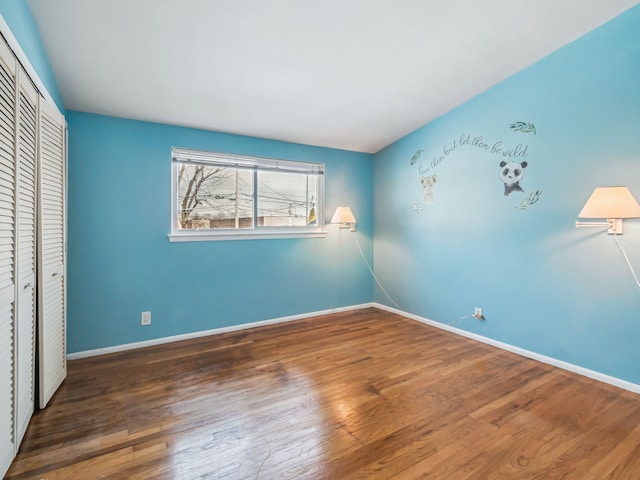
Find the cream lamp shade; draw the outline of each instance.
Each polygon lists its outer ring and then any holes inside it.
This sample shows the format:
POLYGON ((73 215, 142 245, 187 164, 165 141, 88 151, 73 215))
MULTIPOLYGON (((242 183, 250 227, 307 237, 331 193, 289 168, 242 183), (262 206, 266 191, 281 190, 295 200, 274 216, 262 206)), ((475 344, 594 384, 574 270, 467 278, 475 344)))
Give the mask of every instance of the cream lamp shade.
POLYGON ((579 218, 590 218, 607 219, 608 223, 589 223, 577 222, 576 226, 580 227, 597 226, 608 226, 611 234, 622 234, 622 219, 635 218, 640 218, 640 206, 627 187, 621 186, 614 187, 598 187, 593 192, 578 215, 579 218))
POLYGON ((339 224, 342 226, 339 228, 350 228, 352 232, 356 230, 356 220, 352 212, 348 206, 339 206, 332 217, 330 223, 335 224, 339 224))
POLYGON ((597 187, 585 204, 578 216, 580 218, 640 218, 640 206, 627 187, 597 187))

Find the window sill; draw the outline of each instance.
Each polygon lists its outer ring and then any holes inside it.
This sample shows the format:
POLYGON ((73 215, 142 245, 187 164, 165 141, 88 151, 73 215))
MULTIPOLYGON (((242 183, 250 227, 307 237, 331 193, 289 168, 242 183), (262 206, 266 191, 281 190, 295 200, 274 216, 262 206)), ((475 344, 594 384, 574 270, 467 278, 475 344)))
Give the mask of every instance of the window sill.
POLYGON ((212 241, 243 240, 270 239, 310 238, 323 238, 327 236, 327 231, 297 232, 288 231, 284 232, 278 232, 270 231, 257 233, 254 229, 251 231, 241 232, 235 231, 217 232, 213 234, 206 232, 196 232, 168 234, 168 238, 169 242, 189 242, 212 241))

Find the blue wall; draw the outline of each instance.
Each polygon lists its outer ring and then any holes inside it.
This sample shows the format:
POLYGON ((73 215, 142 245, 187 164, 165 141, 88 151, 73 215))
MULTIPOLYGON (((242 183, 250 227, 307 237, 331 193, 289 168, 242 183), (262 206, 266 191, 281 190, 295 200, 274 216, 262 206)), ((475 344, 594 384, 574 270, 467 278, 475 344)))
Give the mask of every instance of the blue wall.
MULTIPOLYGON (((626 185, 640 200, 640 7, 636 7, 503 82, 455 110, 398 141, 374 156, 375 266, 382 283, 404 311, 447 324, 472 313, 475 306, 484 307, 486 322, 467 318, 456 323, 458 328, 640 384, 640 292, 613 238, 600 229, 575 229, 576 216, 596 186, 626 185), (507 196, 499 175, 499 161, 528 162, 520 185, 525 192, 514 191, 507 196), (434 204, 427 204, 420 178, 438 176, 431 190, 434 204), (534 124, 536 132, 517 131, 509 126, 518 121, 534 124), (538 190, 542 193, 537 203, 521 203, 538 190), (418 150, 424 150, 412 166, 412 159, 418 150), (512 157, 500 154, 513 149, 512 157)), ((625 233, 620 239, 640 274, 640 220, 625 221, 625 233)), ((376 292, 376 301, 389 303, 381 292, 376 292)))
POLYGON ((358 237, 371 263, 373 222, 373 164, 371 155, 264 140, 94 115, 70 111, 66 117, 69 125, 68 242, 68 352, 75 352, 180 334, 371 302, 373 293, 371 279, 350 233, 329 224, 327 238, 170 243, 167 238, 170 228, 171 146, 325 163, 325 218, 329 219, 338 204, 350 205, 358 221, 358 237), (152 326, 140 327, 140 311, 152 311, 152 326))
MULTIPOLYGON (((66 113, 69 124, 68 352, 73 352, 372 301, 372 283, 349 233, 329 225, 326 239, 258 240, 169 244, 170 149, 172 145, 327 163, 325 216, 330 216, 337 204, 350 204, 359 222, 358 236, 371 260, 375 232, 375 270, 402 310, 445 323, 470 315, 476 305, 484 308, 487 320, 482 323, 466 317, 455 324, 459 328, 640 384, 640 315, 640 293, 613 238, 600 230, 574 229, 577 214, 595 186, 625 184, 640 199, 640 6, 635 8, 378 153, 372 166, 372 156, 71 112, 66 113), (527 162, 521 189, 505 196, 498 163, 502 160, 527 162), (139 313, 151 309, 154 323, 149 327, 139 327, 139 313), (536 133, 513 130, 510 125, 519 121, 533 124, 536 133), (420 178, 438 176, 430 194, 420 185, 420 178), (503 152, 521 145, 513 158, 495 152, 497 142, 503 152), (527 206, 526 198, 541 191, 538 201, 527 206), (411 164, 418 149, 422 155, 411 164)), ((0 3, 0 11, 61 110, 62 101, 26 0, 0 3)), ((640 270, 640 220, 626 221, 622 241, 636 270, 640 270)), ((389 303, 383 294, 376 290, 375 301, 389 303)))
MULTIPOLYGON (((370 262, 372 258, 372 156, 368 155, 91 115, 71 111, 66 113, 69 127, 68 204, 68 353, 185 333, 364 303, 372 301, 372 282, 350 233, 328 225, 329 236, 321 239, 256 240, 186 243, 169 243, 167 237, 170 227, 170 147, 174 146, 325 163, 325 215, 328 219, 338 204, 350 205, 359 222, 357 235, 370 262), (139 325, 142 310, 152 310, 152 325, 144 328, 139 325)), ((63 102, 26 0, 0 2, 0 12, 59 108, 64 112, 63 102)))
POLYGON ((63 101, 53 74, 34 20, 26 0, 5 0, 0 3, 0 12, 15 37, 49 93, 61 112, 65 112, 63 101))

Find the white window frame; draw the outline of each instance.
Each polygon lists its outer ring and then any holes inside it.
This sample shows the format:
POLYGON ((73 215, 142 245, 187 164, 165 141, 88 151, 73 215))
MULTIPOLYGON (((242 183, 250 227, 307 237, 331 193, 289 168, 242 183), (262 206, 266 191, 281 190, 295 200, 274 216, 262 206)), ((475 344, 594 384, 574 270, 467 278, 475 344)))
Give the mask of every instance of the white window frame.
MULTIPOLYGON (((168 236, 170 242, 212 241, 225 240, 294 238, 310 238, 325 237, 327 233, 324 228, 323 214, 324 192, 324 164, 259 157, 237 155, 173 147, 171 162, 171 232, 168 236), (233 229, 223 229, 182 230, 177 228, 177 217, 179 208, 178 175, 178 169, 180 165, 185 164, 203 164, 209 166, 220 166, 228 168, 248 169, 255 172, 263 171, 287 173, 310 174, 317 175, 317 198, 315 205, 317 221, 315 225, 271 227, 267 227, 255 225, 251 228, 233 229)), ((257 200, 258 190, 254 189, 254 205, 257 200)))

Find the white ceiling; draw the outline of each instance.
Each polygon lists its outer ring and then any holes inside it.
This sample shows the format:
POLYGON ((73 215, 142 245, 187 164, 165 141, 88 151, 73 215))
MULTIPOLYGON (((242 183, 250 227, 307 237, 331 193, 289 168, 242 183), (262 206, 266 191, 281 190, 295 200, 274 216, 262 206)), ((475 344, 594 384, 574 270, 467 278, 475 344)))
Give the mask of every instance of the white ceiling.
POLYGON ((166 0, 28 0, 67 109, 336 148, 373 153, 637 4, 635 0, 166 0))

